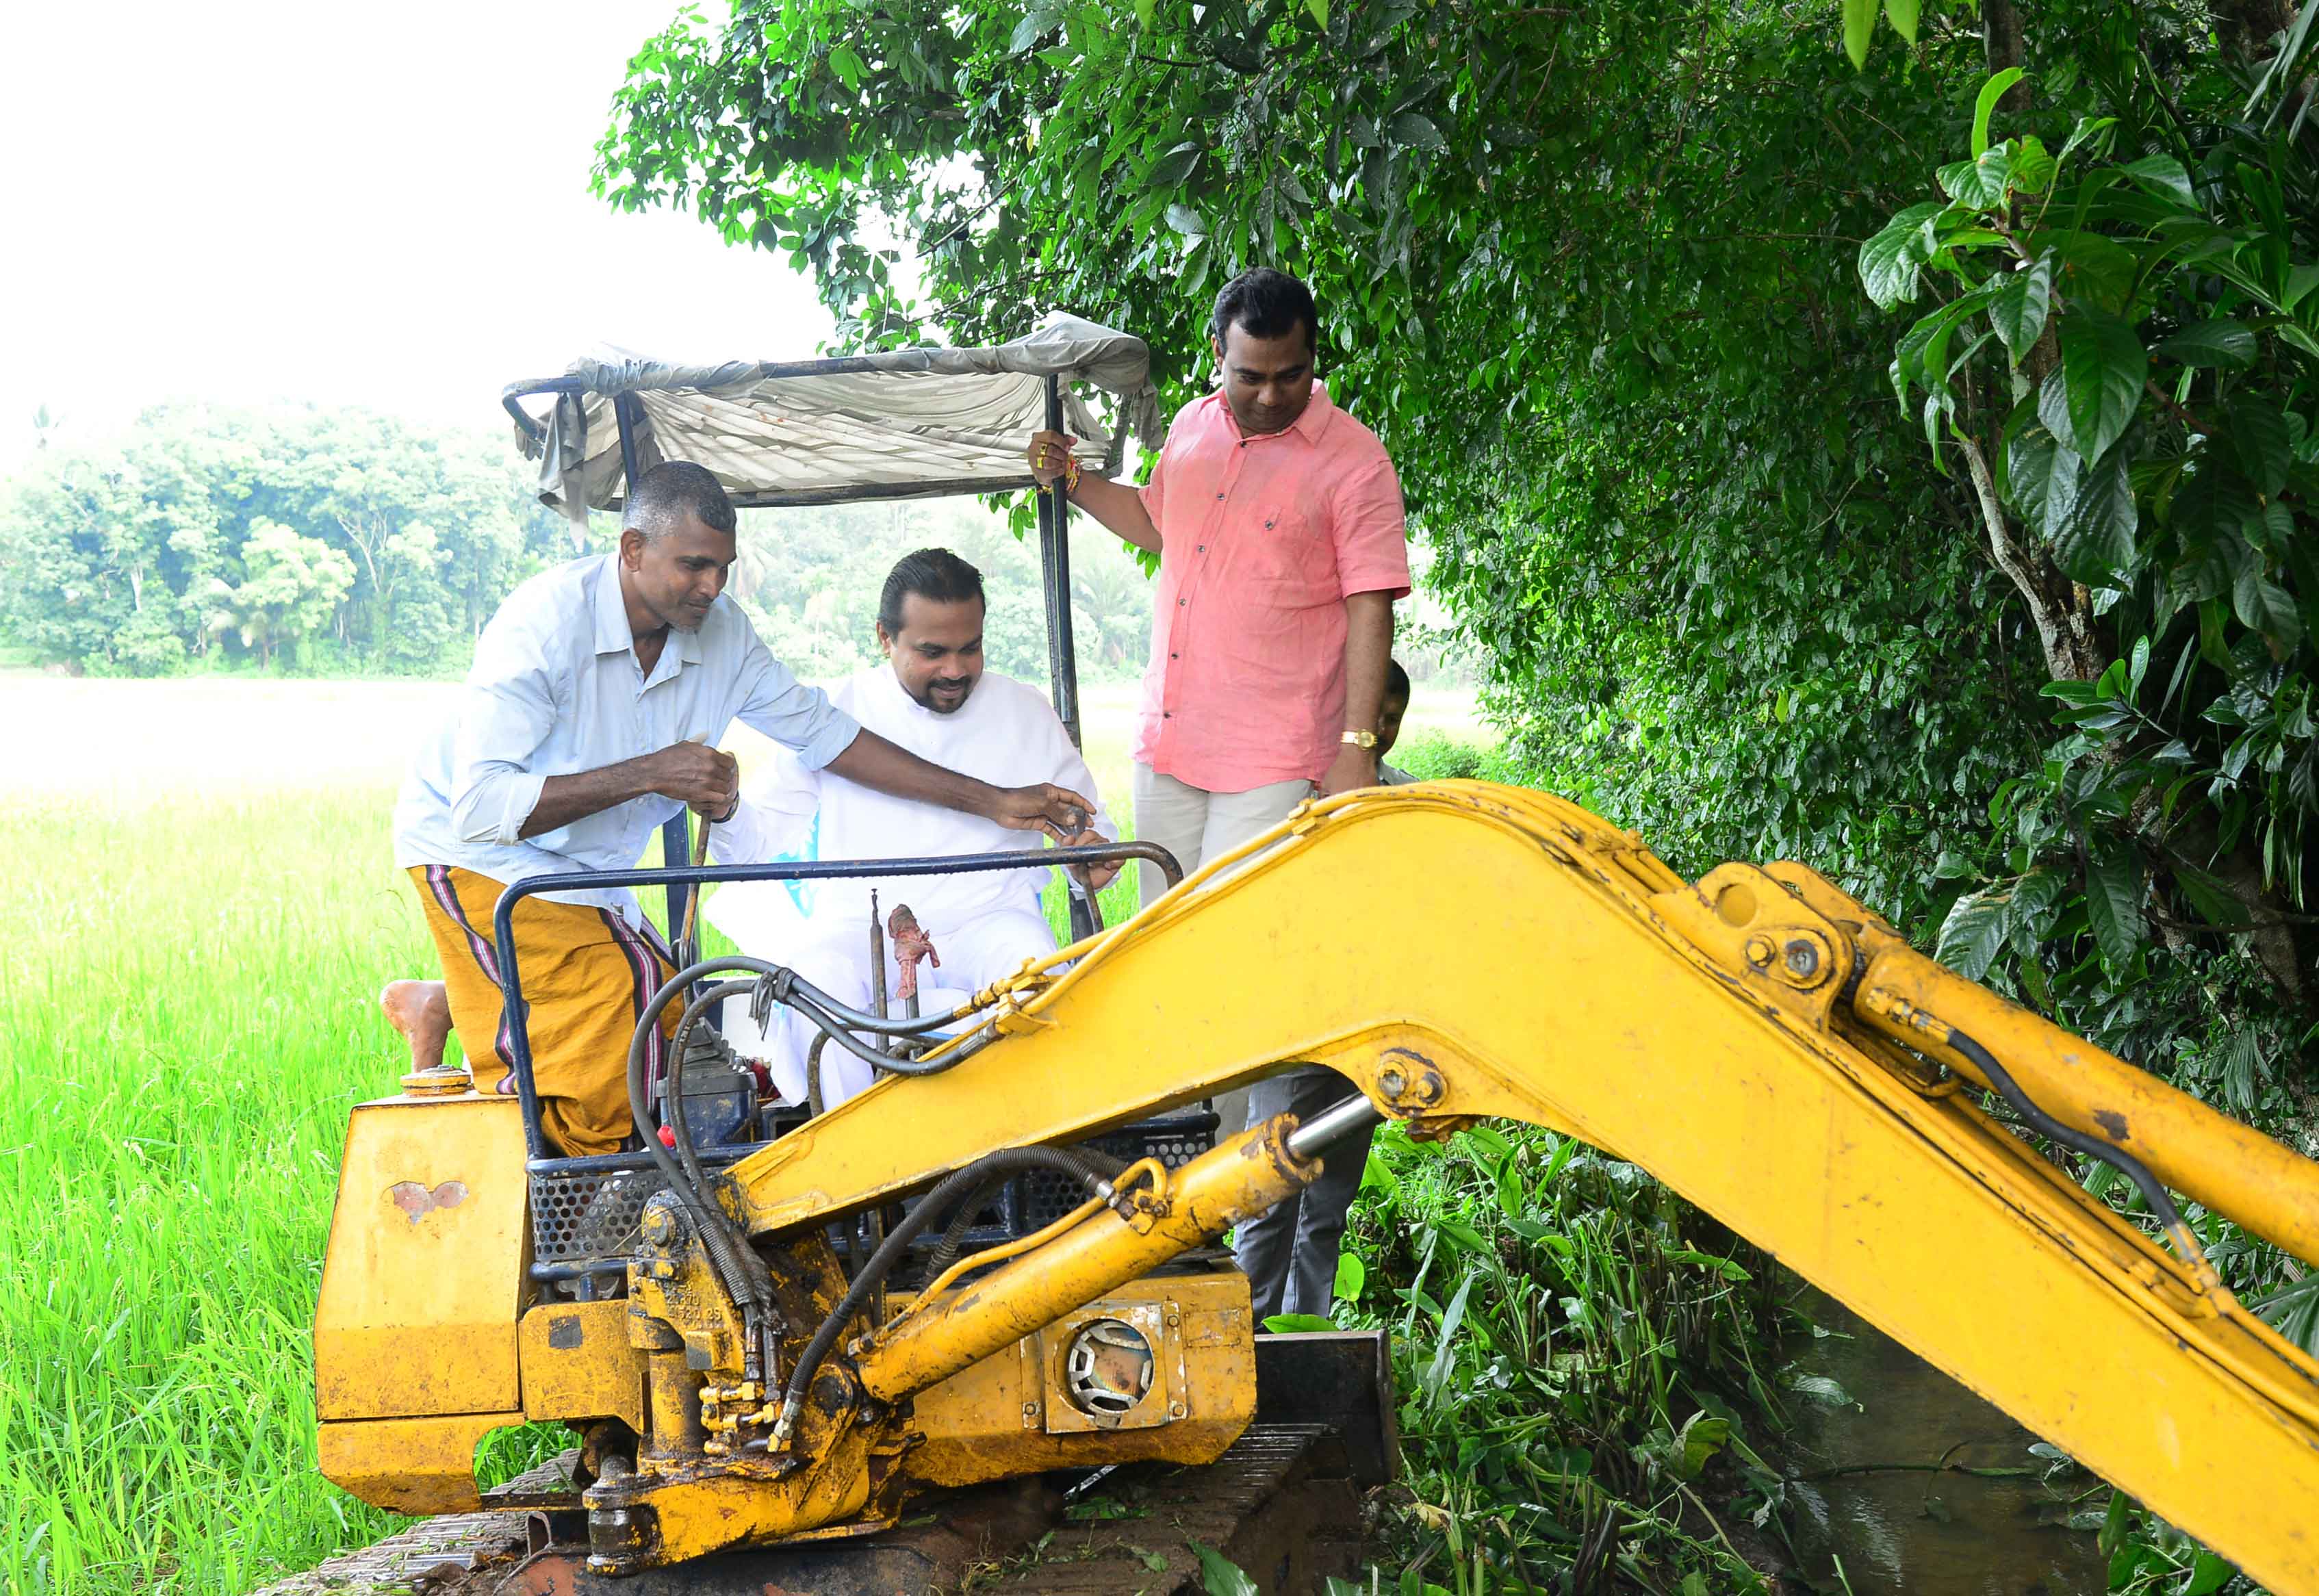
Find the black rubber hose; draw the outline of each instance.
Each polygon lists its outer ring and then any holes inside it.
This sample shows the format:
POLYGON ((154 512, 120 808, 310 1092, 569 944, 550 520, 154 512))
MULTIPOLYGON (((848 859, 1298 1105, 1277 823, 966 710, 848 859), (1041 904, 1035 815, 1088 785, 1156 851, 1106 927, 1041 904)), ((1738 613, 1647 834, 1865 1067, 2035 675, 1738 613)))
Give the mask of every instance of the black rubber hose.
MULTIPOLYGON (((646 1149, 691 1215, 722 1284, 735 1303, 745 1311, 770 1302, 770 1289, 761 1289, 757 1276, 763 1269, 751 1270, 739 1254, 748 1249, 735 1246, 725 1214, 708 1197, 703 1182, 697 1186, 675 1153, 661 1143, 651 1123, 647 1072, 647 1043, 664 1009, 700 965, 664 984, 647 1004, 631 1041, 627 1071, 627 1086, 632 1115, 646 1149)), ((680 1087, 681 1057, 672 1068, 671 1087, 680 1087)), ((754 983, 724 983, 728 987, 749 988, 754 983)))
POLYGON ((733 1294, 753 1331, 765 1338, 764 1355, 772 1356, 770 1327, 749 1311, 753 1295, 758 1305, 770 1306, 774 1297, 770 1270, 748 1242, 737 1223, 709 1196, 708 1177, 692 1141, 684 1103, 683 1075, 690 1033, 703 1014, 725 998, 753 990, 754 981, 726 981, 708 987, 687 1006, 673 1034, 672 1060, 665 1086, 665 1116, 674 1153, 689 1175, 692 1190, 701 1199, 698 1208, 708 1216, 703 1226, 703 1242, 729 1290, 733 1280, 746 1280, 751 1291, 733 1294))
MULTIPOLYGON (((924 1277, 929 1284, 940 1278, 963 1250, 966 1238, 981 1211, 1006 1185, 1012 1177, 989 1180, 961 1204, 925 1267, 924 1277)), ((1082 1146, 1063 1150, 1081 1157, 1115 1185, 1128 1165, 1096 1149, 1082 1146)))
POLYGON ((806 1069, 808 1118, 818 1118, 826 1111, 821 1078, 822 1057, 830 1033, 825 1031, 817 1035, 808 1052, 806 1069))
POLYGON ((2072 1129, 2044 1112, 2026 1095, 2008 1070, 1975 1039, 1952 1026, 1948 1031, 1948 1044, 1981 1071, 1999 1093, 2034 1130, 2053 1141, 2103 1162, 2121 1171, 2135 1185, 2153 1214, 2186 1257, 2185 1261, 2211 1267, 2165 1187, 2139 1160, 2116 1145, 2072 1129))
POLYGON ((727 981, 709 987, 686 1007, 673 1035, 664 1108, 666 1123, 675 1145, 672 1149, 687 1171, 695 1187, 706 1194, 707 1177, 691 1139, 681 1088, 690 1033, 703 1014, 711 1006, 731 996, 752 991, 753 981, 727 981))
POLYGON ((781 1426, 790 1425, 813 1379, 848 1322, 859 1314, 873 1292, 881 1285, 913 1240, 954 1203, 996 1176, 1003 1177, 1040 1169, 1056 1170, 1083 1182, 1094 1195, 1102 1195, 1111 1177, 1102 1174, 1087 1150, 1027 1147, 999 1150, 944 1177, 893 1230, 855 1277, 844 1297, 825 1320, 800 1355, 784 1391, 781 1426))
POLYGON ((925 1277, 929 1283, 938 1278, 961 1253, 967 1236, 983 1208, 999 1194, 1013 1177, 1001 1177, 987 1181, 961 1204, 937 1246, 925 1265, 925 1277))

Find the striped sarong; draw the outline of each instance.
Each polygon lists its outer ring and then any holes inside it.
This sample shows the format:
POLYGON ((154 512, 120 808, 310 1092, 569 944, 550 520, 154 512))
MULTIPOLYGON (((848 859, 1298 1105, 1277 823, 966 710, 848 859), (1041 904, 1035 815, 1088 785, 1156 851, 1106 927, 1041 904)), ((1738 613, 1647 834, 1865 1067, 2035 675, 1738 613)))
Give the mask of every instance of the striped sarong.
MULTIPOLYGON (((569 1157, 616 1152, 635 1130, 627 1093, 627 1058, 636 1027, 652 994, 675 973, 670 952, 656 930, 605 909, 534 897, 520 900, 512 917, 519 973, 528 1014, 528 1034, 545 1134, 569 1157)), ((491 927, 503 883, 458 867, 434 865, 410 868, 440 960, 455 1029, 480 1090, 513 1093, 512 1052, 491 927)), ((665 1047, 682 1005, 672 1002, 651 1039, 647 1060, 653 1080, 663 1073, 665 1047)))

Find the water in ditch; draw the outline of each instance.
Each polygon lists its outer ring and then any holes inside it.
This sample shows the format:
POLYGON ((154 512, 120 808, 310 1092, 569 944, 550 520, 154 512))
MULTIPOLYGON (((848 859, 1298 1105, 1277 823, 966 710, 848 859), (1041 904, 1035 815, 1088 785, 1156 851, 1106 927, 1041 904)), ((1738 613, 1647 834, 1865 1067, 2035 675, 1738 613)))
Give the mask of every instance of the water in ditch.
POLYGON ((1790 1384, 1800 1386, 1796 1429, 1787 1439, 1791 1466, 1806 1479, 1797 1518, 1798 1546, 1807 1555, 1807 1574, 1821 1591, 1939 1596, 2098 1596, 2107 1585, 2094 1529, 2109 1493, 2081 1471, 2064 1467, 2045 1477, 2053 1457, 2031 1451, 2036 1437, 1823 1294, 1809 1292, 1804 1308, 1826 1333, 1798 1343, 1790 1384))

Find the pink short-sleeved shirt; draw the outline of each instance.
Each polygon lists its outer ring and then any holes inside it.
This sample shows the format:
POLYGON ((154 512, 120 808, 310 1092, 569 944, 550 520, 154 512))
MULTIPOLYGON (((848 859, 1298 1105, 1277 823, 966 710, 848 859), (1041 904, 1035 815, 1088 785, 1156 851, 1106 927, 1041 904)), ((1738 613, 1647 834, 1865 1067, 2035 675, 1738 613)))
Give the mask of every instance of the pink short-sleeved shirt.
POLYGON ((1237 792, 1295 778, 1319 781, 1336 757, 1344 726, 1347 597, 1369 591, 1406 596, 1410 581, 1401 486, 1382 443, 1314 383, 1311 402, 1296 422, 1279 434, 1245 437, 1220 392, 1194 401, 1177 415, 1142 499, 1161 539, 1161 563, 1134 757, 1155 771, 1210 792, 1237 792))

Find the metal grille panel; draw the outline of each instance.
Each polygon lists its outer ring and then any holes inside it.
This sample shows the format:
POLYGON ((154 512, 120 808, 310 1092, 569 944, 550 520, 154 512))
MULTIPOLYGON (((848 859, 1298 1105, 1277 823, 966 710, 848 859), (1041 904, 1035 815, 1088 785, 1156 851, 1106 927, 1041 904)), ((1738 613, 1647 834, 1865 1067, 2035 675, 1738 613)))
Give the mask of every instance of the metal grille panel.
POLYGON ((531 1177, 531 1209, 535 1262, 557 1263, 627 1256, 637 1243, 640 1214, 646 1201, 667 1187, 665 1178, 657 1169, 576 1173, 535 1173, 531 1177))
MULTIPOLYGON (((640 1214, 649 1199, 666 1188, 666 1179, 655 1168, 628 1170, 535 1171, 530 1179, 534 1262, 538 1265, 565 1265, 626 1258, 638 1244, 640 1214)), ((1035 1231, 1079 1206, 1085 1196, 1078 1184, 1060 1175, 1042 1171, 1017 1177, 1015 1190, 986 1208, 968 1242, 977 1248, 1035 1231)), ((1216 1115, 1195 1113, 1132 1124, 1085 1143, 1126 1163, 1151 1156, 1171 1169, 1183 1166, 1214 1146, 1216 1115)), ((937 1238, 930 1233, 923 1242, 930 1249, 937 1238)))

